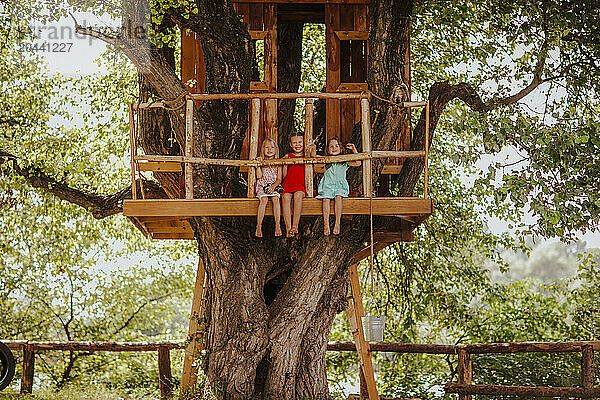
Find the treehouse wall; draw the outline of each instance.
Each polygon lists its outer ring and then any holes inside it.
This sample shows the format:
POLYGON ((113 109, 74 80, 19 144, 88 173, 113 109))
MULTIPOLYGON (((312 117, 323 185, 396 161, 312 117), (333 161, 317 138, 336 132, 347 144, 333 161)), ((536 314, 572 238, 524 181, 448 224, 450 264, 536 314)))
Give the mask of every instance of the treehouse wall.
MULTIPOLYGON (((274 3, 257 0, 242 2, 234 2, 234 8, 247 28, 254 42, 263 41, 264 57, 264 67, 261 80, 259 71, 254 71, 249 92, 277 92, 277 18, 288 21, 325 24, 326 32, 326 74, 325 91, 330 93, 341 92, 359 93, 368 90, 366 79, 368 48, 369 14, 369 0, 322 0, 297 2, 280 0, 274 3)), ((326 104, 326 138, 339 137, 344 143, 350 140, 353 126, 361 121, 360 100, 347 100, 327 99, 326 104)), ((202 49, 194 33, 182 32, 181 76, 184 82, 191 82, 188 86, 192 93, 204 93, 205 70, 202 49)), ((259 144, 266 137, 277 139, 277 99, 261 100, 261 115, 259 127, 259 144)), ((410 145, 410 130, 408 122, 393 150, 408 150, 410 145)), ((407 49, 404 73, 410 88, 410 55, 407 49)), ((239 158, 247 159, 249 151, 248 132, 239 158)), ((386 168, 388 173, 397 172, 398 168, 386 168)))

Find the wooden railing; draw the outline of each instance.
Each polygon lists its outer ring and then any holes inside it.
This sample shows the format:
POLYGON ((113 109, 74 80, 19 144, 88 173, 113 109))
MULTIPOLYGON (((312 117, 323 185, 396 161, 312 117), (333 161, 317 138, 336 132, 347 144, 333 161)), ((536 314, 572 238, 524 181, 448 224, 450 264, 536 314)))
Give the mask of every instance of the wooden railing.
MULTIPOLYGON (((425 145, 422 151, 373 151, 371 147, 371 130, 368 93, 239 93, 237 94, 191 94, 187 96, 185 117, 186 125, 184 152, 184 156, 148 155, 139 155, 137 151, 137 132, 135 116, 136 110, 166 107, 164 102, 158 101, 136 105, 130 104, 129 111, 130 131, 131 169, 133 199, 137 199, 136 174, 138 177, 141 171, 180 171, 179 166, 172 167, 173 163, 184 164, 185 178, 185 199, 193 199, 193 189, 192 164, 226 166, 248 167, 248 197, 254 197, 254 191, 256 167, 266 165, 307 164, 305 176, 305 187, 312 188, 313 164, 319 164, 357 160, 362 160, 363 197, 372 197, 372 159, 377 158, 403 159, 408 158, 424 158, 424 188, 423 197, 427 199, 428 193, 429 117, 429 102, 403 102, 401 107, 425 107, 426 112, 425 135, 425 145), (361 101, 361 122, 362 152, 357 154, 320 157, 301 157, 290 159, 269 160, 260 162, 256 160, 258 153, 259 125, 261 116, 260 99, 299 99, 306 98, 305 115, 305 146, 313 142, 314 99, 355 99, 361 101), (194 126, 193 117, 195 102, 208 100, 250 100, 249 160, 231 159, 221 159, 193 157, 193 132, 194 126), (170 162, 171 168, 165 164, 170 162)), ((314 192, 308 188, 307 196, 312 197, 314 192)), ((144 192, 142 187, 142 198, 144 198, 144 192)))
MULTIPOLYGON (((444 386, 447 393, 458 393, 461 400, 469 400, 473 394, 480 395, 514 396, 527 397, 556 397, 595 398, 600 397, 600 388, 594 386, 595 377, 594 370, 594 351, 600 350, 600 341, 581 341, 577 342, 535 342, 447 345, 382 342, 369 342, 370 350, 387 352, 429 354, 445 354, 458 355, 457 382, 449 382, 444 386), (480 385, 472 384, 472 373, 471 354, 498 354, 533 353, 549 353, 581 352, 581 387, 545 387, 490 385, 480 385)), ((44 342, 21 341, 1 341, 13 350, 23 351, 23 363, 21 379, 21 393, 32 393, 35 359, 36 353, 49 351, 122 352, 139 352, 158 351, 159 386, 162 399, 166 399, 173 391, 173 381, 171 371, 170 350, 185 350, 184 341, 142 342, 44 342)), ((355 342, 328 342, 327 351, 356 351, 355 342)))

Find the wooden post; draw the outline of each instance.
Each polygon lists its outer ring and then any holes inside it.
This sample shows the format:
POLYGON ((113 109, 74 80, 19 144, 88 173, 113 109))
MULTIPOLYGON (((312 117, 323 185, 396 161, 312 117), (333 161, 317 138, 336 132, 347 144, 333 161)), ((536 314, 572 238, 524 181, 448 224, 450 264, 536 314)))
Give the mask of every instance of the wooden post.
POLYGON ((188 328, 188 345, 186 346, 181 380, 180 393, 180 397, 184 397, 187 393, 195 384, 197 376, 197 368, 194 364, 194 358, 196 353, 202 349, 202 341, 198 339, 196 334, 199 330, 200 326, 198 321, 200 320, 204 311, 202 305, 204 284, 205 280, 205 271, 202 260, 199 259, 193 297, 190 315, 190 320, 188 328))
POLYGON ((136 175, 136 162, 135 157, 136 153, 135 149, 137 144, 135 142, 135 126, 134 111, 134 107, 133 103, 129 103, 129 122, 130 144, 131 170, 132 186, 132 199, 137 199, 137 187, 135 175, 136 175))
POLYGON ((430 117, 429 114, 430 112, 429 101, 427 101, 425 111, 426 116, 425 127, 425 149, 424 172, 424 198, 426 199, 428 196, 428 168, 429 146, 429 121, 430 117))
MULTIPOLYGON (((314 105, 314 99, 308 98, 305 102, 305 131, 304 138, 305 148, 313 144, 313 127, 314 105)), ((308 163, 305 167, 305 184, 307 196, 308 198, 314 197, 313 170, 313 165, 308 163)), ((312 157, 312 154, 308 154, 305 149, 305 157, 312 157)))
POLYGON ((582 348, 581 371, 581 387, 589 389, 593 388, 595 379, 594 368, 593 361, 594 363, 594 352, 593 347, 590 343, 589 345, 583 345, 582 348))
POLYGON ((35 349, 34 345, 30 344, 25 344, 22 346, 23 354, 23 362, 20 393, 23 394, 31 394, 32 392, 34 376, 35 356, 35 349))
MULTIPOLYGON (((268 92, 277 92, 277 4, 271 3, 265 3, 263 6, 264 17, 263 15, 264 27, 267 33, 264 43, 264 79, 268 92)), ((268 99, 264 101, 265 110, 264 114, 265 118, 264 123, 265 137, 274 139, 277 143, 277 109, 278 103, 277 99, 268 99)))
POLYGON ((375 383, 374 372, 369 343, 365 341, 362 327, 361 318, 364 314, 359 281, 358 276, 357 264, 352 264, 349 271, 350 276, 351 294, 346 311, 356 348, 359 358, 362 372, 364 374, 369 400, 380 400, 379 395, 375 383))
MULTIPOLYGON (((193 123, 194 105, 194 101, 188 98, 186 106, 186 127, 185 150, 185 157, 193 157, 193 123)), ((188 163, 185 163, 185 183, 186 199, 193 199, 194 191, 193 185, 192 164, 188 163)))
MULTIPOLYGON (((458 382, 460 384, 472 384, 472 374, 471 355, 464 349, 459 349, 458 352, 458 368, 457 366, 458 382)), ((459 394, 459 400, 471 400, 472 396, 471 395, 459 394)))
POLYGON ((171 371, 171 367, 170 352, 168 348, 161 345, 158 350, 158 363, 159 385, 160 392, 161 396, 161 400, 167 400, 171 394, 173 389, 173 383, 171 371))
MULTIPOLYGON (((370 123, 370 118, 369 103, 368 99, 361 99, 362 128, 362 152, 367 153, 371 152, 370 123)), ((372 162, 370 158, 362 162, 363 182, 363 197, 372 197, 372 191, 371 184, 372 186, 371 172, 372 162)))
MULTIPOLYGON (((254 97, 251 101, 251 124, 249 146, 249 159, 252 160, 256 159, 258 154, 258 149, 259 127, 261 111, 260 110, 260 99, 254 97)), ((250 167, 248 170, 248 198, 253 198, 255 189, 256 179, 256 167, 250 167)))

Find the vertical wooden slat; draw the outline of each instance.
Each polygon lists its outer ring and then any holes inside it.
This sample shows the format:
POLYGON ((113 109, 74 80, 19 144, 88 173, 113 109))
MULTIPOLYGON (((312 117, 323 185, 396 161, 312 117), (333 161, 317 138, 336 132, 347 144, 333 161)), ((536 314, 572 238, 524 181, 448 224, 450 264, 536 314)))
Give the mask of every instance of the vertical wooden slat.
MULTIPOLYGON (((249 143, 249 159, 251 160, 256 159, 258 152, 259 126, 260 114, 261 116, 260 107, 260 99, 256 98, 251 100, 251 125, 249 143)), ((250 167, 248 170, 248 198, 253 198, 255 194, 256 174, 256 167, 250 167)))
MULTIPOLYGON (((264 25, 267 32, 264 49, 264 76, 268 92, 277 92, 277 18, 276 9, 277 5, 273 3, 266 3, 264 6, 264 25)), ((277 99, 267 99, 265 102, 265 137, 274 139, 277 143, 277 99)))
MULTIPOLYGON (((340 100, 340 138, 344 144, 350 141, 354 122, 355 101, 353 100, 340 100)), ((351 41, 340 41, 340 82, 351 82, 351 41)), ((354 5, 340 5, 340 30, 354 30, 354 5)))
POLYGON ((355 343, 362 371, 364 375, 368 396, 370 400, 379 400, 379 395, 376 386, 374 376, 374 371, 369 343, 364 340, 364 335, 362 327, 361 319, 364 315, 364 311, 358 276, 357 264, 352 264, 349 269, 351 290, 351 295, 348 300, 348 306, 346 312, 355 343))
POLYGON ((429 155, 429 135, 430 137, 429 128, 430 112, 429 101, 427 101, 425 110, 426 112, 425 119, 426 117, 425 126, 425 149, 424 172, 424 199, 428 198, 428 169, 429 159, 428 161, 429 155))
MULTIPOLYGON (((369 104, 368 99, 361 99, 362 128, 362 152, 371 152, 370 115, 369 104)), ((370 158, 362 161, 363 181, 363 197, 372 197, 372 188, 371 170, 372 162, 370 158)))
POLYGON ((194 33, 185 29, 181 30, 181 70, 180 72, 182 81, 188 89, 193 90, 193 88, 187 85, 187 82, 196 78, 195 68, 196 60, 195 54, 196 50, 196 39, 194 33))
POLYGON ((205 271, 202 260, 199 259, 194 289, 188 329, 188 344, 186 347, 180 389, 180 397, 184 397, 195 384, 197 375, 197 368, 194 364, 194 358, 197 352, 202 349, 202 339, 197 339, 197 333, 200 327, 199 321, 202 317, 203 311, 202 303, 205 278, 205 271))
MULTIPOLYGON (((465 384, 472 384, 472 376, 471 355, 463 349, 459 349, 458 354, 458 368, 457 366, 458 383, 465 384)), ((471 400, 472 396, 468 395, 459 394, 459 400, 471 400)))
MULTIPOLYGON (((366 67, 366 51, 364 48, 368 42, 358 41, 352 41, 351 44, 351 82, 366 82, 366 77, 365 73, 366 67)), ((361 31, 367 31, 367 5, 354 5, 354 30, 361 31)), ((360 100, 353 100, 355 108, 354 113, 354 123, 358 123, 361 117, 360 104, 360 100)))
MULTIPOLYGON (((186 131, 185 152, 185 156, 189 157, 193 157, 193 123, 194 105, 194 101, 188 98, 186 105, 186 131)), ((193 185, 192 164, 189 163, 185 163, 185 177, 186 199, 193 199, 193 185)))
MULTIPOLYGON (((326 92, 336 92, 341 81, 340 68, 340 42, 334 31, 339 30, 340 17, 338 4, 325 4, 326 37, 326 92)), ((333 137, 340 137, 340 104, 339 100, 333 99, 326 99, 326 138, 329 139, 333 137)))
POLYGON ((249 11, 249 24, 250 30, 263 30, 263 3, 251 3, 249 6, 250 10, 249 11))
MULTIPOLYGON (((314 99, 308 97, 305 102, 305 129, 304 138, 305 148, 313 144, 313 129, 314 107, 314 99)), ((306 189, 307 197, 314 197, 313 170, 313 164, 305 164, 305 185, 306 189)), ((310 157, 313 155, 308 153, 305 149, 305 157, 310 157)))
POLYGON ((136 164, 135 157, 136 153, 135 148, 136 150, 137 143, 135 143, 135 126, 134 107, 133 103, 129 103, 129 123, 130 143, 131 165, 132 191, 132 197, 134 200, 137 199, 136 169, 136 164))
POLYGON ((173 384, 171 368, 170 352, 168 348, 161 346, 158 350, 158 363, 159 385, 161 400, 167 400, 170 396, 173 390, 173 384))
MULTIPOLYGON (((205 89, 206 68, 205 67, 203 49, 202 49, 200 40, 196 38, 195 45, 195 72, 194 76, 195 82, 194 88, 194 93, 204 93, 205 89)), ((201 101, 196 101, 196 104, 198 107, 201 101)))
POLYGON ((594 352, 593 347, 590 343, 589 345, 583 345, 582 348, 581 371, 581 387, 590 389, 593 388, 594 384, 595 377, 594 368, 594 352))
POLYGON ((23 362, 20 393, 23 394, 31 394, 32 392, 34 378, 35 356, 35 349, 34 345, 30 344, 24 344, 22 348, 23 352, 23 362))

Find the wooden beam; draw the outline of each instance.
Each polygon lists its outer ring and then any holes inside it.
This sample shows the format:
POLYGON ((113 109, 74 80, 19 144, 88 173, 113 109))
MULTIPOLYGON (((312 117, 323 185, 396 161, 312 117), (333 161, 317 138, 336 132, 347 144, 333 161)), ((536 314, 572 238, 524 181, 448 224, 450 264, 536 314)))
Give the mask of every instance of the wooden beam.
POLYGON ((194 360, 196 353, 202 350, 202 338, 197 335, 200 328, 199 320, 202 318, 203 310, 202 306, 205 278, 205 271, 202 260, 199 258, 193 297, 188 328, 188 336, 187 345, 185 351, 184 361, 180 389, 180 397, 185 398, 189 391, 194 387, 197 377, 198 367, 194 365, 194 360))
POLYGON ((429 138, 430 134, 429 130, 430 110, 429 102, 427 102, 425 110, 426 111, 425 122, 425 147, 424 152, 425 150, 424 171, 424 193, 423 197, 426 198, 428 197, 428 169, 429 147, 429 138))
POLYGON ((339 40, 343 41, 352 40, 359 40, 364 41, 368 40, 368 35, 370 34, 366 31, 344 30, 337 30, 339 31, 335 31, 335 33, 339 40))
POLYGON ((182 172, 182 167, 180 162, 164 161, 148 161, 146 162, 142 162, 138 163, 138 170, 143 171, 150 171, 171 172, 182 172))
MULTIPOLYGON (((188 99, 186 103, 186 127, 185 136, 185 153, 186 157, 193 157, 193 126, 194 104, 193 100, 188 99)), ((193 199, 193 176, 192 171, 193 169, 191 164, 187 163, 185 165, 185 187, 186 199, 193 199)))
MULTIPOLYGON (((472 373, 471 354, 467 353, 465 349, 459 349, 458 354, 457 378, 459 384, 466 384, 470 385, 472 382, 472 373)), ((471 400, 472 396, 468 394, 459 394, 459 400, 471 400)))
POLYGON ((265 30, 249 30, 249 32, 251 39, 256 40, 264 40, 267 35, 267 31, 265 30))
POLYGON ((168 400, 173 390, 174 384, 172 377, 170 354, 170 349, 163 347, 159 347, 158 352, 158 366, 159 388, 161 400, 168 400))
POLYGON ((132 198, 135 199, 137 198, 137 194, 136 171, 136 162, 135 160, 137 143, 135 143, 135 126, 134 107, 133 103, 129 103, 129 122, 130 144, 131 168, 132 190, 132 198))
POLYGON ((251 81, 250 84, 250 90, 253 91, 267 91, 268 89, 267 85, 265 82, 257 81, 251 81))
MULTIPOLYGON (((141 217, 154 216, 188 217, 195 216, 255 216, 258 208, 258 199, 238 199, 228 198, 226 199, 198 199, 190 200, 184 199, 162 200, 124 200, 122 213, 126 216, 137 216, 141 217)), ((412 198, 372 198, 373 215, 410 216, 414 216, 432 214, 432 199, 412 198)), ((365 215, 370 214, 369 199, 361 198, 343 198, 343 214, 350 215, 354 214, 365 215)), ((307 198, 303 204, 302 215, 322 215, 322 202, 318 199, 307 198)), ((267 214, 272 214, 272 205, 267 205, 267 214)))
MULTIPOLYGON (((341 81, 340 41, 334 32, 340 29, 340 6, 337 4, 325 4, 325 11, 326 41, 326 92, 331 93, 335 92, 341 81)), ((334 98, 328 98, 326 101, 326 141, 334 137, 340 137, 340 101, 334 98)))
MULTIPOLYGON (((251 125, 249 143, 250 143, 249 150, 249 159, 254 161, 257 157, 258 149, 259 126, 261 113, 260 108, 260 100, 255 98, 251 102, 251 125)), ((256 167, 251 167, 248 171, 248 176, 247 183, 248 181, 247 196, 249 198, 253 198, 254 196, 256 181, 256 167)))
POLYGON ((22 348, 23 354, 23 361, 20 392, 22 394, 31 394, 32 392, 34 378, 35 356, 35 348, 33 344, 24 344, 22 348))
POLYGON ((447 383, 444 390, 448 393, 453 393, 477 395, 506 396, 531 397, 535 398, 544 397, 585 398, 595 398, 600 397, 600 388, 559 387, 541 387, 519 386, 487 385, 474 385, 454 383, 447 383))
MULTIPOLYGON (((264 49, 264 80, 266 84, 268 92, 277 92, 277 5, 273 3, 264 3, 264 27, 267 32, 264 49)), ((277 99, 266 99, 264 105, 264 129, 265 137, 274 139, 277 144, 277 109, 278 103, 277 99)))
MULTIPOLYGON (((314 99, 306 99, 305 106, 305 127, 304 140, 305 148, 313 144, 313 129, 314 107, 314 99)), ((313 164, 305 165, 305 185, 306 189, 307 197, 310 198, 314 197, 313 168, 313 164)), ((311 157, 312 155, 305 150, 305 157, 311 157)))
POLYGON ((356 83, 350 82, 341 82, 335 91, 340 92, 351 92, 349 93, 358 92, 364 92, 368 91, 368 85, 369 84, 360 82, 356 83))
MULTIPOLYGON (((366 153, 371 152, 370 114, 369 103, 368 99, 361 99, 361 110, 362 116, 361 120, 362 128, 362 151, 366 153)), ((371 160, 365 160, 362 162, 363 190, 363 197, 372 197, 372 164, 371 160)))
POLYGON ((588 389, 593 388, 595 379, 594 368, 594 353, 593 346, 590 344, 582 346, 581 371, 581 386, 588 389))

